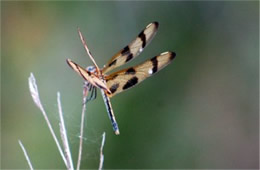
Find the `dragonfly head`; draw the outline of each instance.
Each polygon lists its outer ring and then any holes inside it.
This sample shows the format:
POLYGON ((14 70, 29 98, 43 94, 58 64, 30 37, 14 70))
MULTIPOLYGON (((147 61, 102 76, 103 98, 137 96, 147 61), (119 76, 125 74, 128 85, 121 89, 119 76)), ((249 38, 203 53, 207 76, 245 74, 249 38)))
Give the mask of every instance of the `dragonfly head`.
POLYGON ((96 70, 95 66, 89 66, 85 69, 88 71, 92 73, 95 73, 96 71, 96 70))

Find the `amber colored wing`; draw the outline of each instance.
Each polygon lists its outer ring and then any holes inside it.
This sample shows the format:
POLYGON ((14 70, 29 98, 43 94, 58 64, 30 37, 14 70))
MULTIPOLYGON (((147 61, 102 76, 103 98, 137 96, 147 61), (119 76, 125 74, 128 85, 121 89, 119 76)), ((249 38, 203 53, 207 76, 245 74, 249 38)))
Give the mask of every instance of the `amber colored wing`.
POLYGON ((134 40, 127 46, 121 50, 111 58, 107 64, 106 64, 102 70, 103 73, 106 73, 110 71, 115 68, 120 66, 131 60, 140 54, 142 51, 149 43, 155 35, 158 29, 159 24, 157 23, 159 22, 152 22, 154 23, 150 23, 138 36, 135 40, 134 40))
POLYGON ((87 81, 93 85, 93 86, 98 87, 105 90, 109 93, 110 93, 110 91, 107 87, 107 85, 94 74, 88 71, 80 66, 69 59, 67 59, 67 62, 69 66, 81 76, 87 81))
POLYGON ((112 93, 107 95, 110 97, 112 97, 117 94, 132 87, 136 85, 148 77, 152 76, 152 75, 160 70, 170 63, 175 58, 176 54, 173 52, 164 52, 159 55, 152 58, 139 65, 122 70, 119 71, 105 77, 106 82, 107 86, 111 92, 112 93))

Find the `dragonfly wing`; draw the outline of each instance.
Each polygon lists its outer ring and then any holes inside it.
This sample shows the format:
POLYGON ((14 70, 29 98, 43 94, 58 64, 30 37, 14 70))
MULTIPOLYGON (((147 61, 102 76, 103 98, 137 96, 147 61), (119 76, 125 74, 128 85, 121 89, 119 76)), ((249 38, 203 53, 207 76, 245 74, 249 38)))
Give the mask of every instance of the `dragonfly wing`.
POLYGON ((126 69, 113 73, 112 74, 105 77, 106 83, 108 88, 111 92, 112 93, 107 96, 111 97, 134 86, 141 82, 148 77, 152 76, 154 74, 169 64, 175 58, 176 54, 173 52, 164 52, 159 55, 154 57, 149 60, 148 60, 141 64, 134 67, 130 67, 126 69))
POLYGON ((103 73, 106 73, 117 67, 118 67, 126 63, 134 58, 140 54, 143 50, 149 43, 155 35, 158 29, 159 24, 157 23, 159 22, 154 22, 152 23, 151 23, 140 33, 136 39, 131 42, 131 43, 121 50, 111 58, 107 64, 106 64, 102 70, 103 73))
POLYGON ((93 85, 93 86, 98 87, 105 90, 109 93, 110 93, 110 91, 107 87, 105 83, 96 76, 95 74, 88 71, 77 64, 69 59, 67 59, 67 61, 68 65, 82 77, 83 77, 85 81, 87 81, 93 85))

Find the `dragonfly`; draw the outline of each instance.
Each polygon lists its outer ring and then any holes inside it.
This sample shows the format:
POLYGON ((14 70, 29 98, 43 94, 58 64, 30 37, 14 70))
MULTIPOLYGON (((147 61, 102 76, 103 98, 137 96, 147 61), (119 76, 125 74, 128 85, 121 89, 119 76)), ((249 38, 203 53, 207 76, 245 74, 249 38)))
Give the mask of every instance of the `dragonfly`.
POLYGON ((85 69, 68 58, 67 61, 68 65, 84 79, 86 90, 91 91, 90 96, 91 99, 96 98, 96 90, 97 88, 101 90, 102 95, 111 124, 116 135, 120 134, 118 125, 111 104, 110 99, 117 94, 127 90, 135 86, 147 78, 153 75, 172 62, 176 55, 176 52, 167 51, 160 54, 138 65, 124 69, 108 74, 109 72, 118 67, 123 65, 132 60, 140 54, 143 50, 151 41, 157 32, 159 26, 159 22, 152 22, 143 29, 133 41, 122 49, 117 53, 100 69, 96 63, 92 55, 82 34, 78 27, 78 32, 82 43, 92 62, 94 66, 89 66, 85 69))

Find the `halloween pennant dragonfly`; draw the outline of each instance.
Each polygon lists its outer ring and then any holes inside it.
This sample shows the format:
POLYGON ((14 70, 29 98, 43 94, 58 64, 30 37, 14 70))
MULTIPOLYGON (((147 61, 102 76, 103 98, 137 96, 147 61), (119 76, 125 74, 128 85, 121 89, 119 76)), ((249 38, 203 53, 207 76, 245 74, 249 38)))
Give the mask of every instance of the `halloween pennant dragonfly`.
POLYGON ((83 37, 79 29, 78 30, 79 35, 85 49, 92 61, 95 66, 90 66, 85 69, 67 58, 68 65, 81 76, 85 79, 85 84, 91 92, 91 96, 96 96, 96 88, 100 88, 103 98, 104 102, 106 106, 107 112, 112 124, 113 129, 116 135, 119 135, 119 130, 118 125, 116 121, 110 100, 110 98, 114 96, 119 93, 131 88, 141 82, 145 79, 151 76, 166 66, 175 58, 176 54, 173 52, 168 51, 160 54, 136 66, 127 68, 107 75, 107 73, 115 68, 120 66, 130 61, 139 55, 143 50, 149 43, 155 35, 157 31, 159 26, 158 22, 153 22, 148 25, 131 43, 114 55, 102 69, 99 68, 87 46, 86 42, 83 37))

